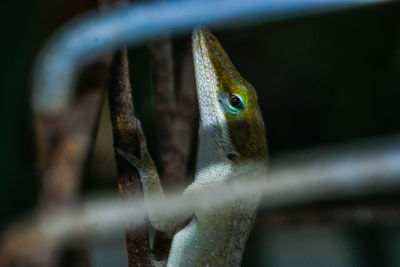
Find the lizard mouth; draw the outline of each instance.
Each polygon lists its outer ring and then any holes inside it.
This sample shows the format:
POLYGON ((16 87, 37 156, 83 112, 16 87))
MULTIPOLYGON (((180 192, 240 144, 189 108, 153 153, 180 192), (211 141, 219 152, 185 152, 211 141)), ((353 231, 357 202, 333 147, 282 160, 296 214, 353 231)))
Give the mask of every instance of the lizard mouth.
POLYGON ((200 54, 205 62, 208 62, 208 68, 212 68, 212 70, 215 74, 216 78, 216 82, 219 83, 223 80, 231 80, 240 83, 246 82, 240 74, 236 69, 232 63, 229 57, 218 40, 209 30, 209 29, 203 26, 198 26, 193 31, 193 39, 194 53, 200 54))
POLYGON ((208 29, 202 26, 194 28, 192 38, 193 56, 195 69, 196 83, 199 104, 201 123, 200 121, 201 126, 208 129, 216 140, 220 140, 223 134, 222 132, 223 116, 219 107, 218 98, 218 70, 215 66, 213 58, 215 58, 215 52, 212 46, 211 40, 214 40, 218 42, 216 39, 208 29))

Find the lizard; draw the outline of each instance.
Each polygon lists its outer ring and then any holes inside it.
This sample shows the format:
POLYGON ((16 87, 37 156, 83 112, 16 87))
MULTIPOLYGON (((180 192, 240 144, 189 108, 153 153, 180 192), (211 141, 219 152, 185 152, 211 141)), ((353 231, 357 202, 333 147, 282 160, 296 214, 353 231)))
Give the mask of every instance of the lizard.
MULTIPOLYGON (((200 115, 198 138, 198 148, 194 182, 186 188, 183 194, 187 194, 196 189, 236 179, 249 179, 261 177, 265 177, 267 167, 268 153, 264 124, 257 101, 257 95, 254 87, 241 76, 215 36, 205 26, 198 26, 192 32, 192 49, 195 71, 195 77, 200 115)), ((160 231, 175 232, 172 242, 166 266, 240 266, 247 239, 251 230, 260 196, 256 195, 248 198, 240 198, 232 204, 223 207, 203 208, 194 211, 186 210, 180 210, 178 215, 168 219, 164 217, 156 210, 148 211, 149 221, 155 229, 160 231)), ((147 149, 146 140, 139 121, 136 119, 139 144, 139 158, 118 148, 117 152, 138 169, 143 191, 144 199, 164 199, 164 194, 156 167, 147 149)))

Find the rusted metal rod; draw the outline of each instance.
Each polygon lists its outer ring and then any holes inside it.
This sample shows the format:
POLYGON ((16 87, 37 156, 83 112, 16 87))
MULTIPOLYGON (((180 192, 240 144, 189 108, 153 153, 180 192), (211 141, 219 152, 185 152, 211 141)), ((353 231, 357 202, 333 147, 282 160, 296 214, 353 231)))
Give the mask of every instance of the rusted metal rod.
MULTIPOLYGON (((129 69, 126 50, 115 53, 112 69, 109 91, 109 95, 110 113, 113 129, 114 147, 121 148, 134 154, 138 155, 138 151, 135 120, 132 97, 132 92, 129 77, 129 69)), ((128 266, 150 266, 150 249, 147 229, 145 225, 138 224, 133 221, 127 221, 125 227, 125 233, 128 257, 128 266)), ((136 169, 120 156, 116 154, 118 181, 118 185, 121 197, 132 201, 142 199, 140 180, 136 169)))

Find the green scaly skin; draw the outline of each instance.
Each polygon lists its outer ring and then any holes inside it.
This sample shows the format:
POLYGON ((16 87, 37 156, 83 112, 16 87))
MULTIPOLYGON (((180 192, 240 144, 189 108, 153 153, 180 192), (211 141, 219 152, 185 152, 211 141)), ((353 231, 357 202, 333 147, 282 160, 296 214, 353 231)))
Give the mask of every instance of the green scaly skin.
MULTIPOLYGON (((258 105, 256 92, 250 83, 245 80, 234 67, 226 53, 214 35, 204 27, 198 27, 193 31, 192 44, 198 99, 200 112, 199 143, 196 171, 194 182, 185 190, 184 195, 195 189, 236 179, 258 179, 265 176, 268 156, 264 125, 258 105)), ((194 210, 182 210, 173 218, 165 218, 156 210, 149 211, 149 219, 152 225, 159 231, 176 231, 169 255, 167 266, 240 266, 246 242, 252 226, 258 201, 260 196, 256 195, 248 198, 239 198, 230 206, 194 210), (191 219, 190 224, 183 224, 191 219)), ((146 141, 138 121, 138 136, 140 143, 140 159, 121 150, 117 151, 139 170, 145 201, 151 199, 164 200, 164 195, 156 168, 147 150, 146 141)))

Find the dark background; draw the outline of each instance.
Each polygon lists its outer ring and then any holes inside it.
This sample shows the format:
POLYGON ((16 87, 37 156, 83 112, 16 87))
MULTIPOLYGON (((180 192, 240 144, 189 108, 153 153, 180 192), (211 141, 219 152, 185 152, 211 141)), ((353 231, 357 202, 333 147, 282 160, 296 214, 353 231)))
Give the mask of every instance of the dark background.
MULTIPOLYGON (((398 111, 400 73, 400 3, 382 5, 288 20, 249 27, 241 27, 224 31, 213 30, 241 74, 254 85, 259 95, 259 99, 268 132, 268 140, 271 156, 288 151, 396 133, 400 130, 398 111)), ((0 190, 0 227, 4 227, 25 212, 32 210, 38 201, 38 187, 33 166, 34 159, 30 108, 30 76, 33 60, 49 35, 69 19, 95 6, 95 1, 58 1, 40 0, 34 1, 22 0, 1 4, 0 16, 3 20, 0 26, 1 34, 1 103, 2 127, 0 133, 0 168, 2 176, 0 190)), ((355 225, 351 224, 320 223, 310 224, 257 227, 251 238, 245 261, 249 265, 290 266, 400 266, 400 232, 398 224, 355 225)), ((151 92, 149 55, 147 45, 130 50, 133 89, 139 91, 136 95, 138 116, 144 122, 153 154, 156 150, 152 96, 142 92, 151 92)), ((111 146, 111 133, 106 109, 101 119, 98 140, 84 186, 84 192, 92 192, 102 188, 117 191, 111 146)), ((187 42, 187 36, 175 39, 175 47, 180 47, 187 42)), ((175 49, 175 55, 179 54, 180 49, 175 49)), ((373 198, 367 201, 381 201, 373 198)))

